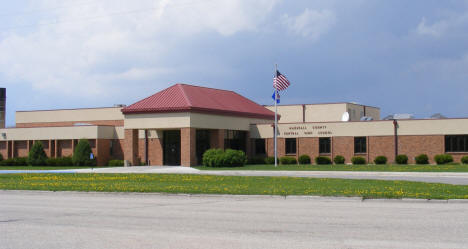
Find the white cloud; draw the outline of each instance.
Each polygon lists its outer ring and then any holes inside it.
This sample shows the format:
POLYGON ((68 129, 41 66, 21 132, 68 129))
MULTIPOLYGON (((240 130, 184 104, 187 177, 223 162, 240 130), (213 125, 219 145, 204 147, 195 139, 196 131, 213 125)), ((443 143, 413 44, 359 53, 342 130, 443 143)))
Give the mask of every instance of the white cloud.
POLYGON ((282 19, 284 25, 292 32, 296 34, 301 36, 310 38, 312 40, 318 40, 320 36, 326 33, 336 22, 336 17, 333 11, 327 10, 311 10, 306 8, 303 13, 297 16, 293 17, 287 16, 289 15, 284 15, 282 19))
POLYGON ((138 1, 108 0, 97 1, 86 4, 76 4, 72 1, 66 2, 45 0, 43 1, 32 1, 33 9, 48 10, 39 15, 30 18, 31 27, 21 28, 24 23, 19 23, 16 28, 8 30, 0 30, 0 76, 16 82, 25 82, 35 89, 72 96, 82 95, 90 98, 103 97, 118 92, 118 87, 114 87, 114 82, 128 80, 137 85, 139 81, 156 79, 178 71, 165 64, 178 49, 177 43, 184 42, 188 43, 194 36, 207 34, 223 36, 231 36, 241 32, 256 31, 277 3, 277 0, 185 0, 175 1, 161 0, 156 2, 145 0, 138 1), (56 9, 59 2, 61 7, 56 9))
POLYGON ((426 17, 422 17, 422 18, 418 25, 416 29, 416 33, 420 35, 427 35, 435 37, 440 37, 448 33, 452 30, 456 32, 461 28, 468 26, 468 12, 464 12, 462 13, 456 13, 449 15, 444 18, 437 21, 431 24, 428 24, 426 17))

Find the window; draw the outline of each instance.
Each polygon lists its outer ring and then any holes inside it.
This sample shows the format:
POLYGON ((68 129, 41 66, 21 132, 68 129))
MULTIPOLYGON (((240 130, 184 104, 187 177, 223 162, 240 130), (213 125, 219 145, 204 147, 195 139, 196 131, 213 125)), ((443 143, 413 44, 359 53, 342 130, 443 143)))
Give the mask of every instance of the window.
POLYGON ((445 136, 445 151, 448 152, 468 152, 468 135, 449 135, 445 136))
POLYGON ((354 153, 365 153, 367 152, 366 147, 366 137, 355 137, 354 140, 354 153))
POLYGON ((286 138, 285 143, 285 153, 288 154, 296 154, 296 138, 286 138))
POLYGON ((265 139, 256 139, 255 142, 255 154, 260 155, 262 155, 266 154, 265 141, 265 139))
POLYGON ((319 138, 319 153, 323 153, 327 154, 330 153, 331 149, 331 140, 328 136, 327 138, 319 138))
POLYGON ((227 149, 241 150, 245 152, 246 150, 246 138, 247 136, 245 131, 229 130, 225 130, 224 141, 224 148, 227 149))

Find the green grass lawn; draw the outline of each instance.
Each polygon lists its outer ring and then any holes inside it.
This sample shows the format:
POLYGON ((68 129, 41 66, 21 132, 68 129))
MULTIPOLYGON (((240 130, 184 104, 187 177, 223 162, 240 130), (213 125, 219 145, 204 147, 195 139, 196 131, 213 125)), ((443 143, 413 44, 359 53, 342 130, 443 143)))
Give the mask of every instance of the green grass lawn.
POLYGON ((367 198, 413 198, 436 199, 468 199, 468 185, 456 185, 399 181, 367 180, 333 179, 281 177, 226 176, 198 175, 156 174, 0 174, 0 189, 15 190, 79 191, 130 192, 152 192, 175 193, 210 194, 275 195, 355 196, 367 198))
POLYGON ((194 167, 201 170, 275 170, 298 171, 370 171, 393 172, 468 172, 468 164, 449 165, 403 165, 391 164, 389 165, 279 165, 275 168, 274 165, 248 165, 241 167, 223 168, 214 168, 202 166, 194 167))
MULTIPOLYGON (((89 166, 0 166, 0 170, 54 170, 73 169, 81 169, 92 168, 89 166)), ((93 167, 95 168, 99 168, 108 167, 110 166, 101 166, 97 167, 93 167)), ((112 166, 115 167, 117 166, 112 166)))

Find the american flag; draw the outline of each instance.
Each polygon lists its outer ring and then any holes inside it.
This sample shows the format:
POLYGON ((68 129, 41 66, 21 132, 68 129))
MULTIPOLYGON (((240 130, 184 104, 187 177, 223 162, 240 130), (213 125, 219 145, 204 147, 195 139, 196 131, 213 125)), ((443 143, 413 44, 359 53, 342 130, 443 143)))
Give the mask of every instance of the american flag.
POLYGON ((276 71, 276 76, 273 81, 273 87, 279 91, 285 90, 290 84, 289 80, 277 70, 276 71))

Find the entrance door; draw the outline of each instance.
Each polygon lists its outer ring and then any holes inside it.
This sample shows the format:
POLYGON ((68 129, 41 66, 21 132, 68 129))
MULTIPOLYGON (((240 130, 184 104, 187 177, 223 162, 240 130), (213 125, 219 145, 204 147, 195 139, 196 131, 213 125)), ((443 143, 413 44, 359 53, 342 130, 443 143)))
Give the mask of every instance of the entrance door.
POLYGON ((168 131, 164 131, 163 134, 163 141, 164 145, 163 147, 164 151, 164 155, 163 160, 164 165, 180 165, 180 157, 181 143, 180 130, 172 130, 168 131))

